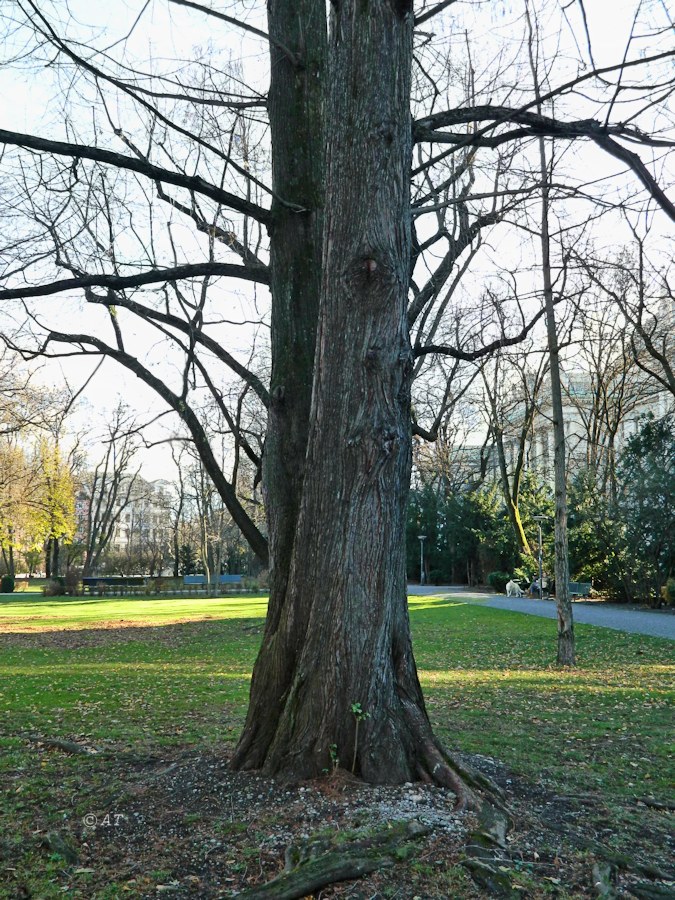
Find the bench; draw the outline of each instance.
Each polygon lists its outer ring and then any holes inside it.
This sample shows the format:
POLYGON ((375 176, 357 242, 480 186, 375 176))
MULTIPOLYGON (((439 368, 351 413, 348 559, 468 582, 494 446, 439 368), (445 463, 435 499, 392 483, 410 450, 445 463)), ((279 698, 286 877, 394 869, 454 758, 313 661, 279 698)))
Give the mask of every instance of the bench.
POLYGON ((570 581, 569 584, 569 594, 571 598, 580 597, 589 597, 592 586, 591 583, 574 582, 570 581))
MULTIPOLYGON (((219 576, 218 583, 222 585, 229 584, 241 584, 243 576, 240 574, 223 574, 219 576)), ((206 576, 202 574, 199 575, 188 575, 184 576, 183 581, 184 585, 206 585, 206 576)), ((215 578, 212 576, 211 584, 215 584, 215 578)))

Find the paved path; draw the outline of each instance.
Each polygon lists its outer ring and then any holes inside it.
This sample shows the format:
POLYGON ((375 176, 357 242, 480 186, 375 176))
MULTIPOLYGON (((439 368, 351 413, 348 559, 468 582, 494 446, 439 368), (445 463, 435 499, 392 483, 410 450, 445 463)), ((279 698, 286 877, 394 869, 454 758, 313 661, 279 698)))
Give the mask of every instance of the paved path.
MULTIPOLYGON (((638 610, 617 605, 594 602, 574 601, 573 606, 573 616, 575 622, 605 627, 627 632, 643 634, 675 640, 675 613, 667 610, 638 610)), ((524 598, 508 598, 503 595, 497 595, 474 592, 460 586, 429 586, 409 585, 408 592, 410 596, 431 595, 448 596, 468 602, 496 608, 554 619, 556 615, 555 601, 543 601, 524 598)))

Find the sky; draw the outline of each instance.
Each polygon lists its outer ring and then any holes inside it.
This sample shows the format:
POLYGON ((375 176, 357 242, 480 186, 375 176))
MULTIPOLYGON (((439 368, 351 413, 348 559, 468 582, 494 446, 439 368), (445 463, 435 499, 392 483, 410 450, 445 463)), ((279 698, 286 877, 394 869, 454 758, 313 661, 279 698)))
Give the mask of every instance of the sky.
MULTIPOLYGON (((211 45, 226 57, 245 60, 248 80, 263 91, 267 76, 267 55, 246 34, 193 11, 172 5, 163 0, 111 0, 105 3, 88 0, 71 0, 69 7, 73 21, 95 25, 99 32, 98 46, 110 48, 109 52, 119 52, 119 42, 128 35, 124 58, 182 59, 206 52, 211 45)), ((52 88, 57 74, 46 65, 42 71, 18 67, 0 67, 0 127, 58 138, 64 138, 64 128, 59 106, 53 101, 52 88)), ((85 392, 80 417, 85 426, 122 400, 139 409, 139 415, 151 417, 159 408, 153 393, 110 361, 106 361, 92 384, 85 392)), ((631 27, 635 4, 626 0, 586 0, 585 7, 595 63, 600 66, 613 63, 623 54, 631 27)), ((493 40, 506 47, 513 34, 509 24, 520 5, 503 1, 484 5, 459 3, 456 14, 472 19, 486 32, 484 52, 490 54, 488 41, 493 40)), ((580 4, 568 4, 570 30, 562 35, 558 52, 564 54, 571 50, 575 38, 585 50, 586 40, 579 23, 580 4)), ((145 469, 149 476, 168 477, 171 471, 167 449, 147 455, 145 469)), ((264 28, 263 3, 213 4, 226 11, 247 9, 247 20, 258 27, 264 28)), ((72 385, 83 379, 93 370, 94 363, 69 360, 59 365, 72 385)), ((245 292, 241 296, 227 295, 228 317, 241 317, 247 297, 245 292)), ((599 154, 586 154, 584 161, 593 177, 606 170, 607 161, 599 154)), ((228 334, 227 340, 244 354, 250 333, 245 330, 228 334)), ((40 7, 47 13, 62 13, 65 7, 63 0, 40 7)), ((450 34, 449 28, 441 20, 434 22, 434 29, 439 35, 450 34)), ((80 108, 84 129, 89 124, 87 108, 80 108)), ((141 343, 148 338, 139 332, 135 338, 141 343)), ((59 369, 54 367, 54 381, 60 378, 59 369)), ((481 60, 476 60, 476 69, 480 73, 481 60)), ((606 239, 610 244, 614 238, 610 233, 606 239)), ((654 0, 654 8, 664 5, 654 0)), ((486 267, 493 261, 486 256, 486 267)))

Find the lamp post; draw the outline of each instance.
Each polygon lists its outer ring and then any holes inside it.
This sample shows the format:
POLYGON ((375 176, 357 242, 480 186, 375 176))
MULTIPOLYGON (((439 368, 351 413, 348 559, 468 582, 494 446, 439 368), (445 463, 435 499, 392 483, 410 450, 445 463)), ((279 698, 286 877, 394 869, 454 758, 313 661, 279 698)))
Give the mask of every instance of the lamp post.
POLYGON ((538 528, 538 551, 539 573, 539 599, 543 600, 543 565, 542 532, 542 522, 547 520, 549 517, 540 515, 541 516, 533 516, 533 519, 537 522, 538 528))
POLYGON ((425 585, 424 559, 424 542, 427 536, 425 535, 419 535, 418 538, 420 542, 420 585, 425 585))

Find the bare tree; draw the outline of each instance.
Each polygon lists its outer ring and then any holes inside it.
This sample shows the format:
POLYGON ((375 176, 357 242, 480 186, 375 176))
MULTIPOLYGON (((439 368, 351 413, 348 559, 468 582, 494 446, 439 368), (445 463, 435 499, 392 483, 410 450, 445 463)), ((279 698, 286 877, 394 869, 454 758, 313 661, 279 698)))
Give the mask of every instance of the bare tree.
POLYGON ((657 398, 659 384, 647 377, 633 358, 633 330, 618 313, 614 302, 592 291, 586 291, 576 310, 577 332, 572 360, 564 360, 565 375, 563 385, 565 403, 582 429, 576 439, 580 447, 575 447, 573 434, 568 437, 568 454, 577 468, 580 463, 591 473, 600 491, 616 501, 616 470, 617 456, 630 423, 657 398))
POLYGON ((662 390, 675 397, 675 345, 673 337, 673 325, 675 321, 675 299, 668 255, 666 265, 655 265, 650 258, 646 245, 646 239, 633 229, 634 243, 611 257, 595 255, 586 257, 582 262, 590 280, 623 318, 628 329, 627 334, 635 364, 653 384, 656 390, 662 390))
POLYGON ((83 575, 89 576, 97 571, 102 557, 110 543, 119 524, 120 519, 134 497, 139 470, 132 471, 133 460, 138 448, 135 440, 134 431, 129 411, 120 403, 115 410, 104 440, 105 451, 103 457, 90 472, 86 473, 81 487, 84 512, 83 534, 84 554, 83 575))
POLYGON ((532 555, 532 550, 522 522, 519 504, 520 491, 528 460, 528 449, 532 440, 532 429, 540 405, 542 388, 549 369, 549 362, 545 354, 530 349, 525 358, 499 352, 481 367, 484 402, 484 410, 487 416, 488 432, 496 459, 504 503, 519 550, 526 555, 532 555))

